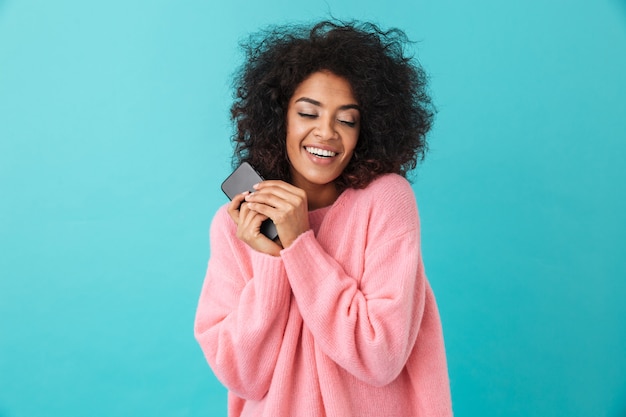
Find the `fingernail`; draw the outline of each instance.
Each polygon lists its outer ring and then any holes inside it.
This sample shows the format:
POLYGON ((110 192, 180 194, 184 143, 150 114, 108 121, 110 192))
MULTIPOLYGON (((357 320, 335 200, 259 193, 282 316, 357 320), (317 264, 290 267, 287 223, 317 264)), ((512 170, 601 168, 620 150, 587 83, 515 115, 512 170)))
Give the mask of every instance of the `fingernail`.
POLYGON ((253 186, 254 189, 258 189, 259 185, 259 183, 255 184, 253 186))

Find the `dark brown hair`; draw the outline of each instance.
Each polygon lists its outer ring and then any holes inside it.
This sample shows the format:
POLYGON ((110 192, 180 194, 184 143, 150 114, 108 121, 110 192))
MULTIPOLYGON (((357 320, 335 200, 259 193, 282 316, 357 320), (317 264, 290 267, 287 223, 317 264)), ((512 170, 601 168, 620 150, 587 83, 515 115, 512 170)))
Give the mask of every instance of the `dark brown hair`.
POLYGON ((246 161, 253 165, 266 179, 279 179, 290 181, 290 167, 286 150, 286 116, 289 101, 298 85, 314 72, 325 70, 347 79, 360 106, 360 134, 352 159, 336 183, 339 188, 363 188, 379 175, 386 173, 397 173, 404 176, 422 159, 427 147, 425 136, 431 126, 434 110, 426 89, 427 78, 423 69, 403 51, 409 40, 399 28, 383 31, 374 24, 325 21, 311 26, 276 26, 253 35, 242 45, 246 55, 246 60, 235 76, 235 100, 231 110, 231 117, 236 126, 234 138, 235 149, 233 165, 246 161))

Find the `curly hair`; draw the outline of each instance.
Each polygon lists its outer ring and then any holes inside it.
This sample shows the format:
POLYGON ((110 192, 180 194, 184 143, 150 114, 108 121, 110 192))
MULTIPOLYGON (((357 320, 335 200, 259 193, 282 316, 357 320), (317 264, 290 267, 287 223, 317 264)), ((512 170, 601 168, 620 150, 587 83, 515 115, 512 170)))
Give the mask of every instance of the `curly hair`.
POLYGON ((350 84, 360 109, 361 128, 357 144, 350 162, 335 183, 338 188, 364 188, 380 174, 395 173, 405 176, 424 157, 427 147, 426 134, 430 129, 435 111, 427 91, 427 77, 423 69, 410 57, 405 55, 404 47, 409 42, 404 32, 398 29, 383 31, 373 23, 323 21, 312 26, 275 26, 250 36, 242 45, 246 59, 234 78, 235 100, 231 108, 231 118, 235 125, 233 165, 247 161, 267 179, 291 180, 290 167, 286 149, 286 117, 289 101, 300 83, 317 71, 328 71, 346 79, 350 84))

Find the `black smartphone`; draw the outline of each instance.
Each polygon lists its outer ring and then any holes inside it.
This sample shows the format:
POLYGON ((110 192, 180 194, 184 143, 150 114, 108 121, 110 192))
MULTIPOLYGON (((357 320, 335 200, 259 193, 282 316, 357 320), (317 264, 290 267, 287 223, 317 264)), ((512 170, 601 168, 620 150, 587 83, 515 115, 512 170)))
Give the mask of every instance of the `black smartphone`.
MULTIPOLYGON (((232 200, 236 195, 246 191, 255 192, 253 186, 264 180, 249 163, 244 162, 224 180, 221 186, 222 191, 232 200)), ((267 219, 262 223, 260 231, 271 240, 274 240, 278 235, 276 228, 271 219, 267 219)))

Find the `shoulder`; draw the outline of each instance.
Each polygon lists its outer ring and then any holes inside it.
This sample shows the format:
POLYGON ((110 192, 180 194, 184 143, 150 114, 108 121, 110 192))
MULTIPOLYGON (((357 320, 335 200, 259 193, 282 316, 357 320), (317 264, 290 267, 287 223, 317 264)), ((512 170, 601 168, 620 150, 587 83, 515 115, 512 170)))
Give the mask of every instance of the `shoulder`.
POLYGON ((377 178, 373 181, 364 189, 350 190, 349 199, 363 203, 367 203, 375 207, 385 206, 386 202, 393 202, 397 205, 403 206, 400 208, 405 210, 406 206, 416 206, 415 196, 412 188, 409 182, 403 177, 397 174, 386 174, 377 178))
POLYGON ((215 214, 214 215, 212 221, 212 226, 215 225, 227 223, 227 220, 230 219, 230 215, 229 215, 227 210, 228 206, 228 202, 219 207, 215 214))
POLYGON ((237 226, 227 211, 228 203, 219 208, 216 212, 212 220, 210 228, 210 248, 211 258, 218 258, 227 259, 234 256, 238 264, 245 264, 250 257, 250 253, 256 252, 237 237, 237 226))
POLYGON ((348 211, 353 210, 368 218, 368 225, 373 226, 379 225, 383 228, 391 227, 397 230, 398 232, 419 229, 419 219, 416 200, 413 190, 409 182, 402 176, 395 174, 386 174, 377 178, 364 189, 348 189, 344 202, 348 211))
POLYGON ((362 191, 373 197, 379 198, 392 197, 396 199, 400 197, 414 200, 414 194, 410 183, 403 177, 397 174, 386 174, 377 178, 362 191))
POLYGON ((226 236, 234 236, 236 231, 236 227, 233 221, 227 211, 228 203, 227 203, 218 208, 211 222, 210 233, 212 238, 219 237, 223 238, 226 236))

